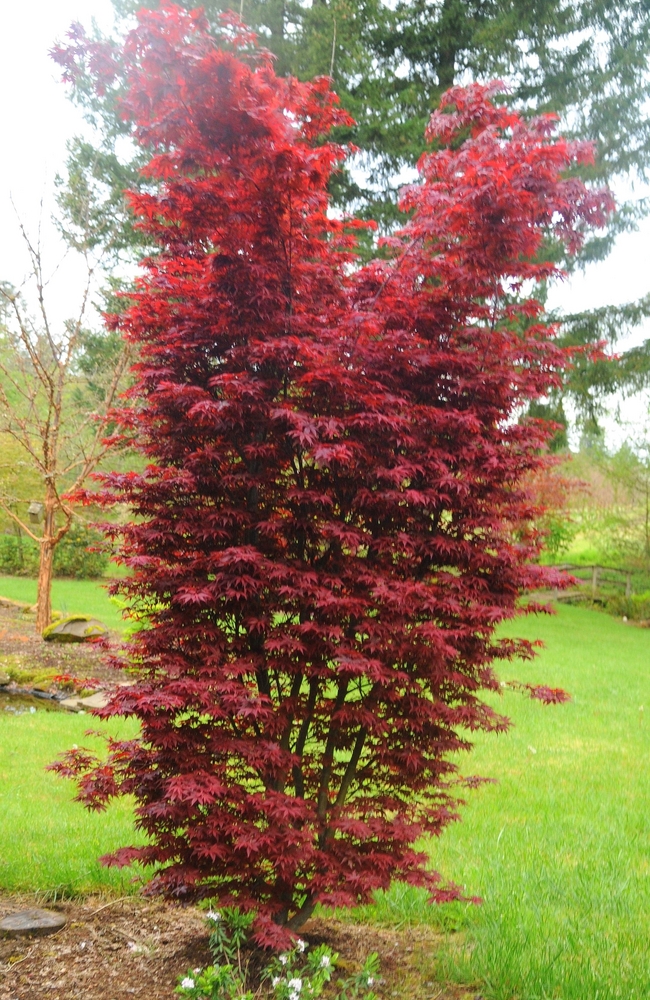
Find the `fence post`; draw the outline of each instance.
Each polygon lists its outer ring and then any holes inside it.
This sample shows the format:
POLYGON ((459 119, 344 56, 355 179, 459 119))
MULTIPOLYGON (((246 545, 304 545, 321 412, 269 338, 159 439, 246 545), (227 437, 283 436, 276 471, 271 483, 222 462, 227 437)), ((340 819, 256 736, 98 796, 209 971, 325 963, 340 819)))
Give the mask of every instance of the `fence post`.
POLYGON ((595 600, 597 592, 598 586, 598 582, 600 566, 594 565, 592 568, 592 600, 595 600))

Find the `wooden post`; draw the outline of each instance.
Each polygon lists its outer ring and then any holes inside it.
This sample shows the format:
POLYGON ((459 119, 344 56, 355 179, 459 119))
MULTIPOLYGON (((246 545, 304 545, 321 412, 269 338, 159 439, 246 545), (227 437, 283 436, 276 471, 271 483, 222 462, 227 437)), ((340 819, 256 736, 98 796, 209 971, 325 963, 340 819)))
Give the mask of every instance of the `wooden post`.
POLYGON ((592 600, 595 600, 597 593, 600 567, 595 564, 592 568, 592 600))

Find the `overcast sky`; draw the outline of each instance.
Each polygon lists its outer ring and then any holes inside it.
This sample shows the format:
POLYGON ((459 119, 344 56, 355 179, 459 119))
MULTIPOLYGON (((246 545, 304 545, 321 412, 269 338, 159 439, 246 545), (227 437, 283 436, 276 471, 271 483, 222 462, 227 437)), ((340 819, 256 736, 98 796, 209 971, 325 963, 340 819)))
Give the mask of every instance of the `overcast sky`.
MULTIPOLYGON (((57 269, 50 286, 52 313, 60 319, 74 312, 82 276, 78 265, 68 259, 61 264, 61 251, 48 220, 53 208, 53 179, 64 160, 66 140, 84 127, 80 114, 66 98, 66 88, 59 82, 60 72, 48 56, 48 50, 74 19, 88 26, 94 16, 105 30, 113 23, 110 0, 32 0, 28 5, 4 4, 0 37, 0 92, 2 96, 2 155, 0 159, 0 278, 20 284, 28 270, 17 227, 16 210, 32 234, 36 232, 39 216, 43 218, 43 242, 50 271, 57 269)), ((622 235, 607 262, 592 266, 553 290, 551 304, 571 311, 631 301, 650 292, 650 219, 635 233, 622 235)), ((646 401, 635 400, 625 406, 625 414, 634 426, 644 418, 646 401)), ((610 425, 609 439, 613 445, 624 433, 610 425)), ((650 326, 634 335, 635 342, 650 337, 650 326)), ((650 189, 635 191, 635 195, 650 194, 650 189)))

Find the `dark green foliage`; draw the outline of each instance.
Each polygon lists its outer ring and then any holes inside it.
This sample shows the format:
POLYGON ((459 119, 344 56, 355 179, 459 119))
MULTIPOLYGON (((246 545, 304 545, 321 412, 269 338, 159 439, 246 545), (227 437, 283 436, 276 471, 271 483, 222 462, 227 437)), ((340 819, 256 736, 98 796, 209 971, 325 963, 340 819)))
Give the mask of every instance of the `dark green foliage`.
POLYGON ((98 332, 87 330, 79 331, 79 348, 76 359, 77 370, 84 377, 74 389, 79 402, 86 401, 91 410, 93 401, 103 402, 106 397, 107 386, 110 382, 109 375, 118 364, 125 345, 120 337, 113 331, 103 329, 98 332))
MULTIPOLYGON (((115 261, 135 246, 145 246, 126 220, 130 218, 125 209, 124 192, 134 184, 143 184, 139 173, 140 163, 137 156, 125 163, 115 152, 114 145, 117 135, 106 136, 99 149, 77 136, 68 145, 67 178, 57 177, 58 201, 61 212, 58 221, 60 231, 67 243, 79 250, 105 250, 115 261)), ((113 107, 112 118, 117 117, 113 107)))
MULTIPOLYGON (((95 531, 78 522, 73 522, 72 526, 56 548, 54 558, 54 576, 81 579, 96 579, 104 574, 108 566, 108 557, 103 551, 89 551, 89 546, 96 546, 101 540, 101 536, 95 531)), ((39 558, 38 545, 30 538, 23 535, 5 534, 0 537, 0 573, 18 576, 36 577, 38 572, 39 558)))
POLYGON ((640 594, 635 594, 628 597, 620 595, 610 597, 607 601, 607 610, 611 613, 616 615, 623 616, 635 621, 650 621, 650 590, 640 594))
POLYGON ((0 535, 0 573, 10 575, 36 577, 38 572, 39 557, 37 545, 31 539, 13 533, 0 535))
POLYGON ((568 421, 561 398, 557 398, 550 402, 543 403, 535 400, 528 408, 527 416, 552 422, 557 425, 557 429, 549 442, 549 449, 555 453, 565 451, 568 447, 567 433, 568 421))
MULTIPOLYGON (((411 0, 389 5, 377 0, 318 0, 310 5, 291 0, 243 0, 241 6, 228 0, 206 0, 202 7, 215 30, 222 12, 237 9, 276 57, 276 72, 304 79, 331 74, 343 105, 358 123, 341 131, 340 138, 352 140, 360 149, 365 181, 358 172, 337 179, 334 192, 341 207, 360 209, 388 226, 396 217, 397 174, 406 167, 411 169, 424 149, 423 130, 442 93, 454 83, 502 77, 519 104, 531 112, 555 111, 575 137, 594 139, 597 145, 597 161, 587 173, 601 180, 632 173, 645 176, 650 154, 650 122, 643 112, 650 90, 646 69, 650 46, 650 6, 643 2, 622 3, 615 0, 542 0, 533 4, 526 0, 411 0)), ((141 163, 137 156, 126 166, 115 157, 116 140, 125 133, 115 109, 120 90, 108 90, 103 98, 92 93, 87 75, 76 78, 74 96, 99 128, 102 140, 98 151, 76 140, 71 146, 71 178, 90 175, 115 193, 105 201, 114 211, 125 187, 133 187, 141 163)), ((141 7, 157 8, 158 2, 112 0, 122 25, 141 7)), ((589 257, 606 255, 610 242, 601 236, 585 246, 589 257)), ((619 229, 634 224, 628 209, 612 224, 619 229)), ((193 8, 191 0, 180 0, 179 7, 193 8)))
POLYGON ((79 522, 73 522, 68 532, 63 538, 55 550, 54 563, 54 576, 81 579, 93 579, 103 576, 108 566, 108 555, 103 551, 92 550, 103 540, 98 532, 79 522))
MULTIPOLYGON (((603 353, 597 360, 578 353, 562 392, 571 398, 576 406, 587 432, 598 434, 599 419, 603 415, 605 398, 619 392, 632 393, 646 388, 650 383, 650 340, 613 356, 603 353)), ((650 294, 638 301, 620 306, 610 306, 561 317, 564 332, 561 343, 569 347, 584 347, 601 342, 615 347, 636 327, 650 316, 650 294)), ((562 405, 557 398, 551 405, 556 408, 562 405)))

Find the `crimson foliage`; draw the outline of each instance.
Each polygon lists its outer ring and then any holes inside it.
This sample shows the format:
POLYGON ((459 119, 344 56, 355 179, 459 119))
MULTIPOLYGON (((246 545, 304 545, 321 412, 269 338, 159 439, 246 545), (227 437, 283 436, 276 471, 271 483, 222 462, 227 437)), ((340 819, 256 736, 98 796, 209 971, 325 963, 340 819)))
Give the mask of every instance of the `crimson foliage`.
POLYGON ((532 653, 528 642, 495 638, 495 626, 514 615, 518 596, 549 579, 550 571, 536 566, 535 510, 521 480, 544 462, 545 425, 515 419, 526 402, 547 392, 567 362, 536 301, 513 292, 555 272, 540 252, 549 230, 576 245, 583 224, 599 224, 610 207, 608 194, 591 193, 564 173, 590 150, 554 138, 551 117, 528 121, 492 103, 489 87, 450 90, 428 129, 438 148, 420 162, 421 180, 402 195, 412 221, 387 244, 387 258, 360 269, 353 267, 351 225, 328 216, 327 182, 345 152, 326 139, 330 128, 347 120, 324 79, 305 84, 275 76, 269 59, 235 20, 225 21, 221 46, 210 38, 200 16, 170 7, 142 14, 122 53, 105 53, 77 38, 63 60, 93 59, 100 86, 122 85, 124 115, 151 156, 152 194, 131 197, 140 224, 159 251, 148 260, 129 308, 115 323, 139 350, 133 405, 121 419, 149 464, 144 472, 105 476, 100 501, 127 503, 135 518, 121 530, 121 559, 131 572, 120 588, 148 620, 129 646, 140 680, 117 693, 101 716, 134 716, 142 726, 139 739, 110 742, 107 762, 75 750, 55 767, 77 778, 82 802, 100 809, 115 795, 135 796, 137 823, 151 838, 147 846, 119 849, 110 862, 154 865, 152 890, 183 898, 215 897, 257 910, 256 935, 262 944, 282 944, 321 900, 340 905, 361 901, 394 878, 429 887, 435 900, 454 897, 412 845, 422 834, 438 834, 456 815, 453 752, 468 748, 471 731, 504 729, 508 722, 481 701, 481 690, 496 690, 494 659, 532 653))

